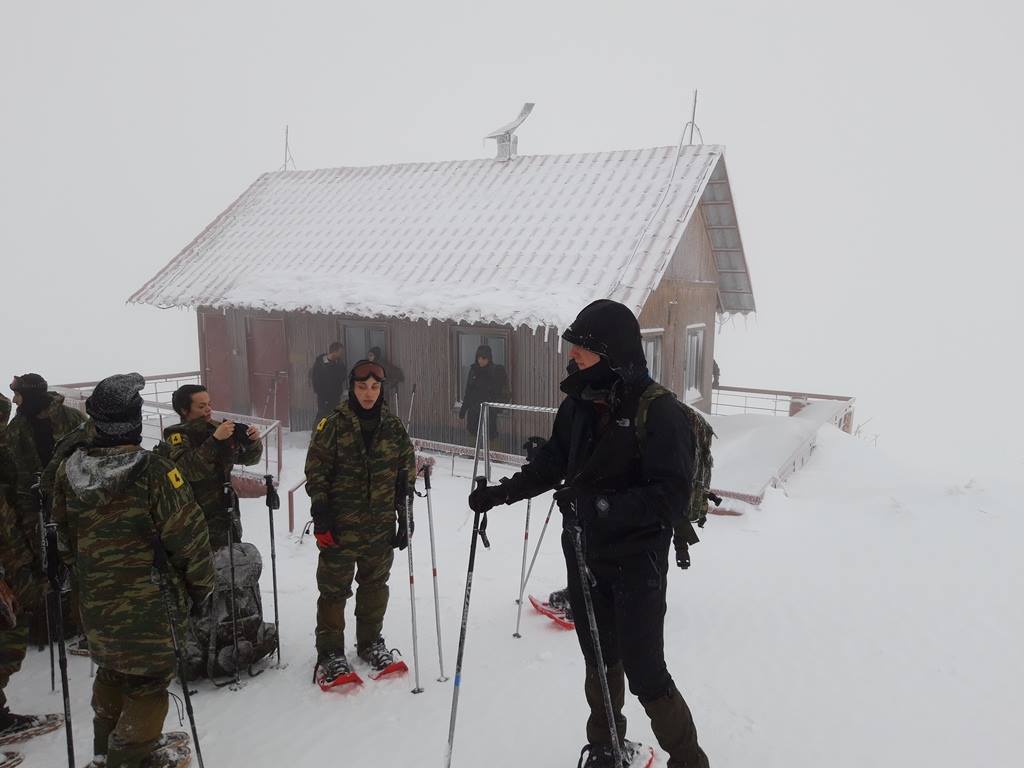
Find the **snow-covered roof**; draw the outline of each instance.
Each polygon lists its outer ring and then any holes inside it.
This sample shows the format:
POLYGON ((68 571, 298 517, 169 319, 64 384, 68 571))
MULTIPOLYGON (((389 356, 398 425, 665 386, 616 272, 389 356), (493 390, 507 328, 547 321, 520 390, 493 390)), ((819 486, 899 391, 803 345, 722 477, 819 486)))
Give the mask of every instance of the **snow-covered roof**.
POLYGON ((615 298, 639 312, 659 283, 686 227, 705 198, 707 215, 723 216, 708 223, 709 240, 722 240, 732 292, 720 292, 720 310, 745 313, 754 309, 745 259, 739 241, 721 146, 703 145, 564 155, 519 156, 503 163, 489 159, 265 173, 163 269, 128 300, 160 306, 210 306, 478 322, 565 328, 583 304, 598 297, 615 298))

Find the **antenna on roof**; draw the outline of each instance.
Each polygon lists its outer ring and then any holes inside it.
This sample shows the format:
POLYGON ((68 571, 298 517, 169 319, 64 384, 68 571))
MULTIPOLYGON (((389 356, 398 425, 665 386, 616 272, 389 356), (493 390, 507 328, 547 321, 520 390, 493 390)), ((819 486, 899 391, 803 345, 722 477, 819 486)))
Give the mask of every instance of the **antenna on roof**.
POLYGON ((688 144, 693 145, 694 131, 695 129, 699 135, 701 144, 703 144, 703 137, 701 132, 695 121, 697 105, 697 100, 698 92, 695 88, 693 95, 693 102, 691 120, 684 125, 683 133, 685 137, 687 127, 689 130, 689 137, 688 144))
POLYGON ((499 161, 508 161, 517 155, 517 137, 513 135, 515 131, 531 113, 535 103, 525 103, 516 119, 487 135, 484 139, 497 139, 497 153, 495 159, 499 161))
POLYGON ((282 166, 279 170, 288 170, 290 165, 292 170, 296 170, 296 165, 290 150, 289 139, 289 126, 286 124, 285 131, 284 154, 284 162, 282 166))

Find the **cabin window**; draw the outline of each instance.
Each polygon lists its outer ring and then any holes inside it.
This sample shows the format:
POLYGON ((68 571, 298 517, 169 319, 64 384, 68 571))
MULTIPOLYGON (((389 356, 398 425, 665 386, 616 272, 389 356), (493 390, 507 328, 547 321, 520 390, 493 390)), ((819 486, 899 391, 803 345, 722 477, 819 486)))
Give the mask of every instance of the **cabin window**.
POLYGON ((705 326, 703 324, 696 326, 688 326, 686 336, 686 359, 684 397, 686 402, 693 402, 704 398, 701 389, 704 378, 704 342, 705 326))
POLYGON ((345 348, 344 353, 348 365, 352 367, 358 360, 367 359, 369 350, 376 347, 381 349, 381 358, 385 361, 390 361, 387 340, 387 327, 380 325, 344 325, 345 348))
POLYGON ((649 374, 654 381, 662 384, 662 347, 663 339, 661 330, 651 331, 643 330, 643 351, 647 362, 649 374))
POLYGON ((508 348, 509 342, 508 335, 503 333, 479 329, 457 329, 454 333, 454 340, 457 364, 457 373, 455 387, 456 401, 462 402, 465 392, 465 388, 470 368, 476 361, 476 352, 480 346, 486 345, 491 347, 493 358, 493 363, 504 366, 508 373, 508 348))

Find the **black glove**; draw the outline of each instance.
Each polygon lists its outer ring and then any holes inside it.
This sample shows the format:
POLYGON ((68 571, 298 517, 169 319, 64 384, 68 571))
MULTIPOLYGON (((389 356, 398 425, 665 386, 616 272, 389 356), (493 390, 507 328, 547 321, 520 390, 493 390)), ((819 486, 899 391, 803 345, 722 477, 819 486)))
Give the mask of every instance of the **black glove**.
POLYGON ((597 520, 605 518, 611 513, 612 505, 608 496, 591 491, 570 486, 565 486, 555 492, 554 499, 559 504, 559 508, 565 510, 570 504, 582 526, 593 526, 597 520))
POLYGON ((688 548, 688 544, 677 536, 674 540, 675 548, 675 560, 677 565, 680 569, 685 570, 689 568, 691 564, 688 548))
POLYGON ((317 541, 322 547, 329 548, 337 546, 334 536, 334 516, 330 509, 329 504, 324 501, 314 501, 311 506, 311 515, 313 519, 314 527, 314 536, 317 541))
POLYGON ((391 543, 392 547, 401 550, 406 549, 409 543, 409 533, 406 526, 404 515, 400 515, 398 519, 397 532, 392 536, 391 543))
POLYGON ((483 514, 498 505, 507 503, 508 495, 508 489, 504 482, 497 485, 480 487, 473 490, 469 495, 468 504, 470 508, 473 512, 483 514))

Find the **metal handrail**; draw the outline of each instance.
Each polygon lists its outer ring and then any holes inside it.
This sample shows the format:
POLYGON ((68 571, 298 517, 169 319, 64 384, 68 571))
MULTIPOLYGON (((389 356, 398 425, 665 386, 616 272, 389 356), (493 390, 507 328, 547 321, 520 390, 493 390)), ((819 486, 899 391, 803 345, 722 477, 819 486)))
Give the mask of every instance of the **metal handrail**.
POLYGON ((306 484, 306 480, 305 478, 288 490, 288 517, 289 533, 294 533, 294 496, 295 492, 306 484))

